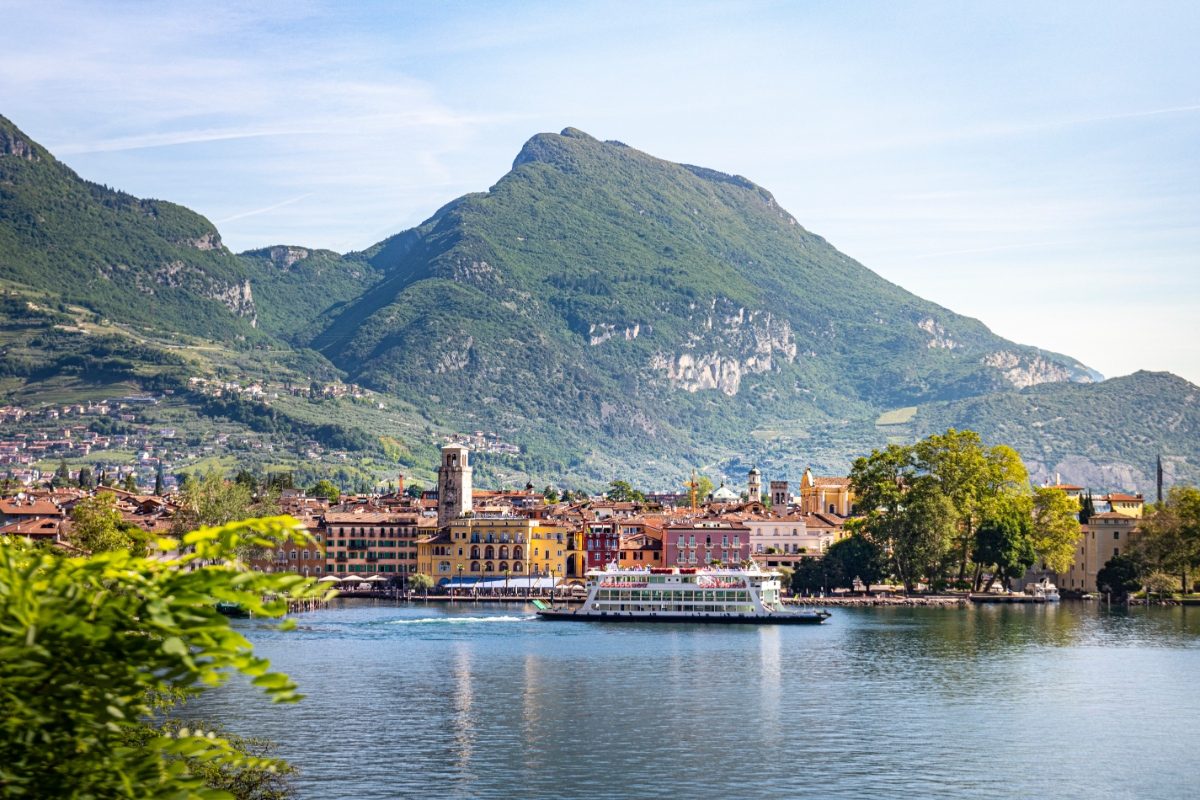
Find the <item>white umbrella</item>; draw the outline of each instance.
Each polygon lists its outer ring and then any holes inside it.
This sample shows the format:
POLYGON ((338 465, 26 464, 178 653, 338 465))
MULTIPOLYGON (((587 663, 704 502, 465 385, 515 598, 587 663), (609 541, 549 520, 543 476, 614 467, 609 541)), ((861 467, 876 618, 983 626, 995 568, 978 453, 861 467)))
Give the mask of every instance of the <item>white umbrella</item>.
POLYGON ((330 575, 320 578, 317 582, 339 582, 342 580, 336 576, 330 575))
POLYGON ((363 581, 368 582, 378 582, 382 581, 385 582, 389 579, 379 575, 372 575, 372 576, 362 579, 363 581))

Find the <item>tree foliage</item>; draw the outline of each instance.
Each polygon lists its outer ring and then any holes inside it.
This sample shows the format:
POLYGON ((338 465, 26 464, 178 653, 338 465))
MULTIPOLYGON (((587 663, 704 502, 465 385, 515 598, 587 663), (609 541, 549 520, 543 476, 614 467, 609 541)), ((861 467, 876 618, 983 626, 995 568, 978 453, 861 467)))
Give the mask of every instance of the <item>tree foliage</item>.
MULTIPOLYGON (((1011 580, 1021 576, 1037 559, 1030 533, 1031 527, 1030 516, 1024 503, 1013 503, 1005 507, 993 509, 981 522, 975 532, 974 544, 971 557, 978 567, 992 566, 992 573, 986 588, 990 588, 995 578, 1000 578, 1007 589, 1011 580)), ((974 589, 979 590, 979 578, 977 574, 974 589)))
POLYGON ((608 500, 616 502, 645 502, 646 498, 644 493, 634 488, 629 482, 621 480, 614 480, 609 485, 606 495, 608 500))
POLYGON ((256 494, 251 487, 241 480, 228 481, 215 471, 211 471, 200 477, 190 475, 185 479, 177 500, 178 511, 173 524, 173 530, 176 534, 199 527, 223 525, 239 519, 270 516, 279 512, 278 490, 267 488, 256 494))
POLYGON ((0 704, 0 783, 6 797, 117 798, 228 798, 231 793, 207 787, 199 763, 223 769, 280 769, 278 762, 242 752, 230 740, 211 731, 183 727, 146 734, 146 722, 161 719, 163 698, 188 696, 225 682, 232 673, 243 673, 277 703, 298 700, 295 684, 268 664, 216 609, 216 602, 236 603, 258 616, 279 617, 287 611, 287 596, 312 599, 323 594, 317 586, 293 574, 250 572, 238 565, 235 554, 242 546, 270 547, 307 534, 303 525, 288 517, 277 517, 203 528, 160 546, 183 554, 170 559, 135 556, 122 549, 76 558, 10 541, 0 547, 0 704))
POLYGON ((1031 534, 1034 551, 1049 571, 1065 574, 1071 566, 1081 537, 1081 526, 1075 515, 1079 512, 1079 503, 1063 491, 1052 487, 1043 487, 1034 489, 1031 534))
POLYGON ((1149 568, 1178 576, 1182 593, 1190 592, 1200 566, 1200 488, 1177 486, 1171 488, 1163 502, 1145 516, 1139 526, 1142 532, 1142 540, 1139 549, 1149 568))
POLYGON ((328 479, 322 479, 308 489, 307 494, 312 497, 327 499, 331 504, 335 504, 339 502, 341 497, 340 489, 328 479))
POLYGON ((423 573, 416 573, 408 576, 408 584, 410 588, 417 592, 426 593, 434 587, 434 581, 432 577, 423 573))
POLYGON ((87 553, 98 553, 119 550, 127 550, 144 555, 147 536, 141 529, 124 522, 116 503, 114 493, 102 491, 90 497, 80 500, 71 511, 71 541, 87 553))
MULTIPOLYGON (((910 592, 922 578, 934 584, 944 579, 948 565, 957 561, 959 577, 965 576, 980 522, 989 517, 1004 516, 1029 507, 1028 474, 1018 454, 1006 445, 984 448, 977 433, 951 429, 908 446, 890 445, 854 462, 850 477, 864 515, 860 530, 890 553, 893 571, 910 592)), ((976 564, 976 582, 980 573, 976 564)))
POLYGON ((871 585, 880 582, 887 572, 887 559, 879 544, 863 535, 855 534, 832 544, 822 558, 827 562, 825 574, 834 577, 830 585, 839 587, 852 588, 855 579, 861 580, 869 593, 871 585))
POLYGON ((1101 592, 1108 593, 1115 599, 1122 600, 1141 586, 1141 568, 1136 559, 1128 555, 1121 554, 1113 557, 1098 571, 1096 581, 1101 592))

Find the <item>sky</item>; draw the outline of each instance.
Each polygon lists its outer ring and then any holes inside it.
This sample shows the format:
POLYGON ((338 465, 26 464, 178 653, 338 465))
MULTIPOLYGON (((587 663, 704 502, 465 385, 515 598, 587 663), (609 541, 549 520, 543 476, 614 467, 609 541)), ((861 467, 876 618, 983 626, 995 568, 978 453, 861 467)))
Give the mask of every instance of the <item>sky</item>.
POLYGON ((530 135, 571 126, 673 160, 743 175, 768 189, 801 223, 889 280, 960 313, 979 318, 1003 337, 1073 356, 1110 377, 1142 369, 1167 370, 1200 384, 1200 3, 1018 2, 609 2, 278 3, 0 2, 0 112, 86 178, 139 195, 177 201, 211 218, 234 251, 282 243, 338 250, 360 249, 424 220, 448 200, 495 184, 530 135))

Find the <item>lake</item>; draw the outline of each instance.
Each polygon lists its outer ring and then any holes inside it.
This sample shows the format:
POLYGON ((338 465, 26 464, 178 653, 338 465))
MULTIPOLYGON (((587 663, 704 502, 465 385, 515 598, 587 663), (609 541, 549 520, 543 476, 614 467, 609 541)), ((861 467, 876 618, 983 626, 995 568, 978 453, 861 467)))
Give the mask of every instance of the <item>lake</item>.
POLYGON ((1159 798, 1190 796, 1200 739, 1200 608, 1105 609, 1095 603, 957 608, 838 608, 823 626, 644 625, 552 622, 535 619, 530 606, 342 600, 321 611, 297 616, 298 630, 282 633, 263 620, 234 622, 279 669, 293 676, 307 696, 295 706, 273 706, 242 680, 212 692, 190 710, 243 734, 270 737, 302 772, 297 782, 304 798, 554 798, 763 797, 868 798, 888 795, 928 798, 1159 798))

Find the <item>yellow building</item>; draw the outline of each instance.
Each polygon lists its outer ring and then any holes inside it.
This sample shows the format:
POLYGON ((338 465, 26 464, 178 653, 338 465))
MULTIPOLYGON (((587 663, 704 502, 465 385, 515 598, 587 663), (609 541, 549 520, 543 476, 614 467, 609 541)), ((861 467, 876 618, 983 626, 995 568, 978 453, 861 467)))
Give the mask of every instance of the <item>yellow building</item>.
POLYGON ((1097 579, 1098 573, 1110 559, 1124 552, 1128 553, 1132 543, 1139 534, 1136 517, 1118 512, 1106 512, 1092 515, 1088 523, 1082 527, 1074 562, 1067 572, 1058 575, 1056 582, 1061 589, 1098 592, 1097 579))
POLYGON ((417 571, 432 577, 437 585, 459 578, 488 578, 538 576, 567 577, 574 566, 576 538, 572 529, 522 517, 490 514, 462 517, 452 520, 439 534, 418 543, 417 571))
MULTIPOLYGON (((806 514, 833 514, 846 518, 857 512, 856 499, 850 484, 850 479, 845 477, 834 477, 814 476, 809 467, 802 476, 800 486, 800 511, 806 514)), ((779 513, 785 513, 782 508, 779 513)))
POLYGON ((1143 495, 1137 494, 1110 493, 1106 498, 1110 505, 1112 512, 1135 518, 1143 517, 1144 503, 1143 495))

